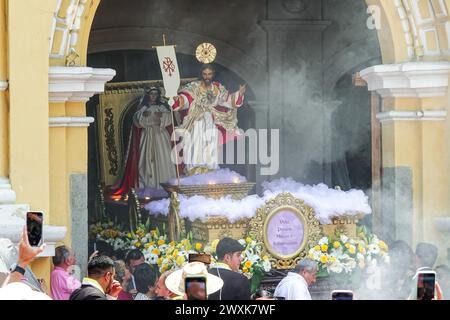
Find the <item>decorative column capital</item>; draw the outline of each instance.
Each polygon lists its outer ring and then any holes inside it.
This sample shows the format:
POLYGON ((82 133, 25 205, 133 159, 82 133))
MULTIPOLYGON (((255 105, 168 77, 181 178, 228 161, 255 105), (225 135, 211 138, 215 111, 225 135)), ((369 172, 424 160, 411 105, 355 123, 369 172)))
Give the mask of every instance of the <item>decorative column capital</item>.
POLYGON ((116 71, 112 69, 107 69, 84 67, 62 67, 57 66, 49 68, 49 102, 64 102, 68 101, 75 102, 87 102, 94 94, 104 92, 104 87, 106 82, 111 80, 115 76, 116 71))
POLYGON ((450 72, 450 62, 443 61, 439 62, 410 62, 398 64, 390 64, 373 66, 365 69, 360 72, 360 76, 367 82, 369 91, 375 91, 383 97, 406 98, 414 98, 441 97, 446 95, 449 83, 448 79, 450 72))
POLYGON ((94 122, 95 119, 92 117, 50 117, 49 120, 49 126, 52 127, 89 127, 90 124, 94 122))
POLYGON ((378 113, 376 117, 381 123, 387 122, 398 121, 445 121, 448 113, 444 110, 422 110, 420 111, 390 111, 386 112, 378 113))

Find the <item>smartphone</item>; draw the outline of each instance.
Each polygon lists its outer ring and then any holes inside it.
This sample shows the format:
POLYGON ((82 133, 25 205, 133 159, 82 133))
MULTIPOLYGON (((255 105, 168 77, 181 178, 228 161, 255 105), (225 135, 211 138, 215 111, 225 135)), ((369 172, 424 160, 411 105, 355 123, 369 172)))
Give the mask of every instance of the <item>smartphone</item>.
POLYGON ((431 271, 419 271, 418 275, 417 290, 417 300, 434 300, 436 272, 429 270, 431 271))
POLYGON ((31 211, 26 213, 26 222, 28 239, 31 246, 36 247, 42 245, 43 241, 43 212, 33 211, 31 211))
POLYGON ((189 262, 201 262, 208 265, 211 264, 211 255, 207 254, 189 254, 188 259, 189 262))
POLYGON ((349 290, 333 290, 331 294, 331 299, 334 300, 353 300, 353 292, 349 290))
POLYGON ((206 277, 202 276, 197 276, 193 277, 186 277, 185 280, 185 291, 188 300, 207 300, 207 298, 206 277))

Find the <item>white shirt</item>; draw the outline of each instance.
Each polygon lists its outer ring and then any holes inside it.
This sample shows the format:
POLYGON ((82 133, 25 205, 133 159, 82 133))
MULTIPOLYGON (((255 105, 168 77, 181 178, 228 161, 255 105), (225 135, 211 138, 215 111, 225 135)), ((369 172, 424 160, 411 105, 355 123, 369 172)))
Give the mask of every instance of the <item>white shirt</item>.
POLYGON ((308 289, 308 285, 305 279, 299 273, 289 272, 286 277, 282 279, 276 288, 273 296, 280 297, 285 297, 286 300, 312 300, 311 296, 308 289))

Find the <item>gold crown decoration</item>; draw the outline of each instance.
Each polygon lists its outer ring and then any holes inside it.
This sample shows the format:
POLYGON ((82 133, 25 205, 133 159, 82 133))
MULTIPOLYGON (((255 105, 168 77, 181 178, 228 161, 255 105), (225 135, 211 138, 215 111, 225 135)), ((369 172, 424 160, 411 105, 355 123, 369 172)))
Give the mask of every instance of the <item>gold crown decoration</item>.
POLYGON ((197 47, 196 52, 196 57, 199 62, 206 64, 212 63, 215 59, 217 54, 217 49, 210 43, 202 43, 197 47))

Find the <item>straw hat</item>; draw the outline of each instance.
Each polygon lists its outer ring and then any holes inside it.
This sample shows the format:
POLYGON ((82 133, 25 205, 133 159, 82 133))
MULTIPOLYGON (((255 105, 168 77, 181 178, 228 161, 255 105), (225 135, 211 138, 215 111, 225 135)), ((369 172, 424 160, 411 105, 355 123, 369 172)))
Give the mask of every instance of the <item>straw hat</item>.
POLYGON ((186 277, 193 276, 205 276, 206 280, 207 294, 209 295, 221 289, 223 285, 223 280, 215 275, 208 273, 206 265, 200 262, 193 262, 186 264, 183 268, 172 273, 166 278, 165 283, 166 286, 169 290, 178 295, 184 295, 185 291, 185 281, 186 277))

